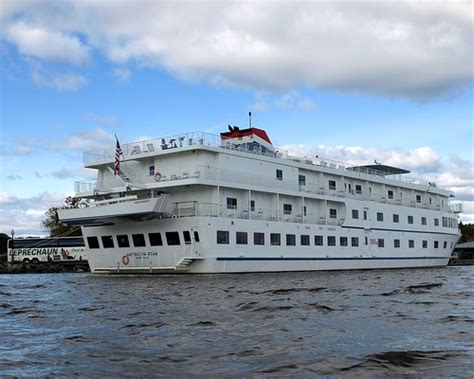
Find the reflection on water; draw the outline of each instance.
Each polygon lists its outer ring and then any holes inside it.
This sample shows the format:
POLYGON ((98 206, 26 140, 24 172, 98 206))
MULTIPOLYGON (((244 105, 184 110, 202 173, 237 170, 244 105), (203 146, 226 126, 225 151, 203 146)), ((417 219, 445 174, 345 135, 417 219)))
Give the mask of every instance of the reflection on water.
POLYGON ((319 375, 348 376, 409 375, 471 377, 474 371, 474 267, 450 267, 441 269, 230 275, 174 276, 95 276, 87 274, 0 275, 0 374, 13 376, 78 375, 84 376, 211 375, 237 375, 241 374, 314 376, 319 375))

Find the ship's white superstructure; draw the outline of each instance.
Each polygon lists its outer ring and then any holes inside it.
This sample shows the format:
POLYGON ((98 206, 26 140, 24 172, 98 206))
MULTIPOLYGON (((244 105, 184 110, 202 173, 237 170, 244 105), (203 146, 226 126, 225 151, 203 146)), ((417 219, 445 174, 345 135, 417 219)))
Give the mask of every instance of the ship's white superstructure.
POLYGON ((60 210, 59 216, 63 222, 80 225, 89 251, 89 264, 94 273, 224 273, 445 266, 459 237, 457 215, 462 210, 460 206, 450 204, 451 192, 432 183, 406 177, 407 171, 379 164, 357 167, 320 158, 297 158, 274 148, 265 131, 255 128, 240 130, 230 127, 230 131, 218 136, 195 132, 123 145, 119 172, 115 176, 114 167, 116 147, 83 154, 85 167, 98 169, 97 181, 76 183, 76 196, 96 200, 86 207, 60 210))

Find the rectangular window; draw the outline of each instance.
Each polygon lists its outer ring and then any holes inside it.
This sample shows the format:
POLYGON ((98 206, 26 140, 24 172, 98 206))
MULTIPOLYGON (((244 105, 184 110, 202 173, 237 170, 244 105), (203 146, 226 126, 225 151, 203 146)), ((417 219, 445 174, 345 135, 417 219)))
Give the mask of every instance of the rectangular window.
POLYGON ((194 236, 195 242, 200 242, 199 234, 198 231, 194 231, 194 236))
POLYGON ((421 203, 422 197, 421 199, 421 195, 416 195, 416 201, 417 203, 421 203))
POLYGON ((229 244, 230 237, 229 236, 229 231, 225 231, 217 230, 217 244, 229 244))
POLYGON ((328 181, 329 189, 332 190, 336 190, 336 181, 332 180, 330 180, 328 181))
POLYGON ((355 189, 357 194, 362 194, 362 186, 360 185, 355 185, 355 189))
POLYGON ((327 245, 330 246, 336 246, 336 240, 335 236, 328 236, 327 239, 327 245))
POLYGON ((101 238, 103 247, 106 248, 114 248, 114 244, 112 236, 102 236, 101 238))
POLYGON ((382 222, 384 218, 383 217, 383 213, 379 212, 377 212, 377 221, 378 221, 382 222))
POLYGON ((258 232, 254 232, 254 245, 265 245, 265 234, 263 233, 258 232))
POLYGON ((250 209, 251 211, 255 211, 255 200, 251 200, 250 203, 250 209))
POLYGON ((436 250, 439 246, 439 245, 438 241, 434 241, 434 248, 436 248, 436 250))
POLYGON ((323 236, 317 235, 315 235, 314 239, 316 247, 317 246, 323 246, 323 236))
POLYGON ((400 240, 398 239, 394 239, 394 248, 400 248, 400 240))
POLYGON ((383 248, 384 246, 384 239, 378 239, 378 246, 379 248, 383 248))
POLYGON ((422 247, 424 248, 428 248, 428 241, 427 240, 423 240, 422 243, 422 247))
POLYGON ((367 220, 367 212, 365 209, 363 212, 363 220, 367 220))
POLYGON ((427 221, 426 217, 421 217, 421 224, 423 225, 427 225, 427 221))
POLYGON ((397 214, 393 214, 393 222, 395 223, 399 223, 399 215, 397 214))
POLYGON ((247 232, 236 232, 236 244, 248 244, 248 237, 247 232))
POLYGON ((292 214, 292 205, 290 204, 283 204, 283 213, 288 215, 292 214))
POLYGON ((122 248, 126 248, 130 247, 130 245, 128 235, 117 235, 117 242, 118 246, 122 248))
POLYGON ((191 235, 189 231, 183 231, 183 236, 185 245, 186 244, 191 244, 191 235))
POLYGON ((293 234, 286 234, 286 245, 289 246, 295 246, 296 244, 296 236, 293 234))
POLYGON ((150 166, 149 167, 149 176, 154 176, 155 174, 155 167, 156 166, 152 165, 150 166))
POLYGON ((309 235, 302 235, 301 234, 300 239, 301 246, 309 246, 310 244, 310 239, 309 235))
POLYGON ((137 247, 142 247, 146 246, 145 239, 143 234, 132 234, 132 238, 134 246, 137 247))
POLYGON ((228 198, 226 199, 227 205, 227 209, 237 209, 237 199, 235 198, 228 198))
POLYGON ((329 217, 333 219, 336 219, 337 217, 337 210, 333 208, 330 208, 329 211, 329 217))
POLYGON ((447 241, 444 241, 443 246, 444 249, 448 248, 447 247, 447 241))
POLYGON ((440 219, 436 218, 434 220, 434 226, 439 226, 439 220, 440 219))
POLYGON ((408 240, 408 247, 410 248, 414 248, 414 240, 408 240))
POLYGON ((392 190, 388 190, 388 197, 389 199, 393 199, 394 198, 394 194, 392 190))
POLYGON ((359 218, 359 214, 358 210, 354 209, 352 211, 352 217, 353 219, 357 219, 359 218))
POLYGON ((351 239, 351 243, 352 247, 358 247, 359 245, 359 241, 358 237, 352 237, 351 239))
POLYGON ((340 246, 348 246, 348 238, 346 237, 340 237, 340 246))
POLYGON ((88 244, 90 249, 99 249, 99 245, 98 238, 94 236, 95 237, 87 237, 88 244))
POLYGON ((281 245, 281 238, 280 234, 276 233, 271 233, 270 236, 270 242, 272 246, 277 246, 281 245))
POLYGON ((151 247, 152 246, 162 246, 163 244, 161 233, 157 232, 158 233, 150 233, 148 234, 151 247))
POLYGON ((307 206, 305 206, 307 205, 303 206, 303 214, 306 218, 307 214, 307 206))
POLYGON ((165 235, 166 235, 167 245, 169 246, 173 246, 180 245, 180 240, 179 233, 177 232, 166 232, 165 235))
POLYGON ((367 247, 368 243, 368 238, 366 235, 365 240, 365 244, 367 247))
POLYGON ((299 185, 305 185, 306 183, 306 179, 304 175, 299 175, 298 177, 299 185))
POLYGON ((278 180, 282 180, 283 178, 283 171, 279 169, 276 169, 276 179, 278 180))
POLYGON ((413 216, 408 216, 407 219, 408 220, 408 224, 413 224, 413 216))

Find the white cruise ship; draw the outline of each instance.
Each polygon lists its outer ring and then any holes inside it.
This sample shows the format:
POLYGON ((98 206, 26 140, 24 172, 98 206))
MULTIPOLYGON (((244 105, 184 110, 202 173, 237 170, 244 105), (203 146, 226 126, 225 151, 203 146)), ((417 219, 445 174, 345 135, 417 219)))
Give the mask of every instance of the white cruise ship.
POLYGON ((97 181, 76 182, 76 197, 94 200, 86 207, 60 210, 59 217, 62 222, 81 226, 87 247, 91 272, 98 273, 231 273, 391 268, 446 266, 459 236, 457 217, 462 210, 461 204, 450 204, 451 192, 432 183, 406 177, 408 171, 380 164, 355 166, 320 158, 298 158, 274 147, 265 131, 256 128, 240 129, 229 126, 229 130, 219 136, 201 132, 195 132, 123 145, 84 153, 84 167, 97 169, 97 181))

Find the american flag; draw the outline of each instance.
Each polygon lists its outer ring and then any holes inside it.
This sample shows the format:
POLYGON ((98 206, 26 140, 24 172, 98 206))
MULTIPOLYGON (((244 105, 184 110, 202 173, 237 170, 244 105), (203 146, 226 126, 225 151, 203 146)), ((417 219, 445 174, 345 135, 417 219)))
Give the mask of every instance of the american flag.
POLYGON ((119 173, 120 169, 120 156, 123 156, 123 153, 118 139, 115 135, 116 139, 115 160, 114 169, 114 174, 116 175, 119 173))

